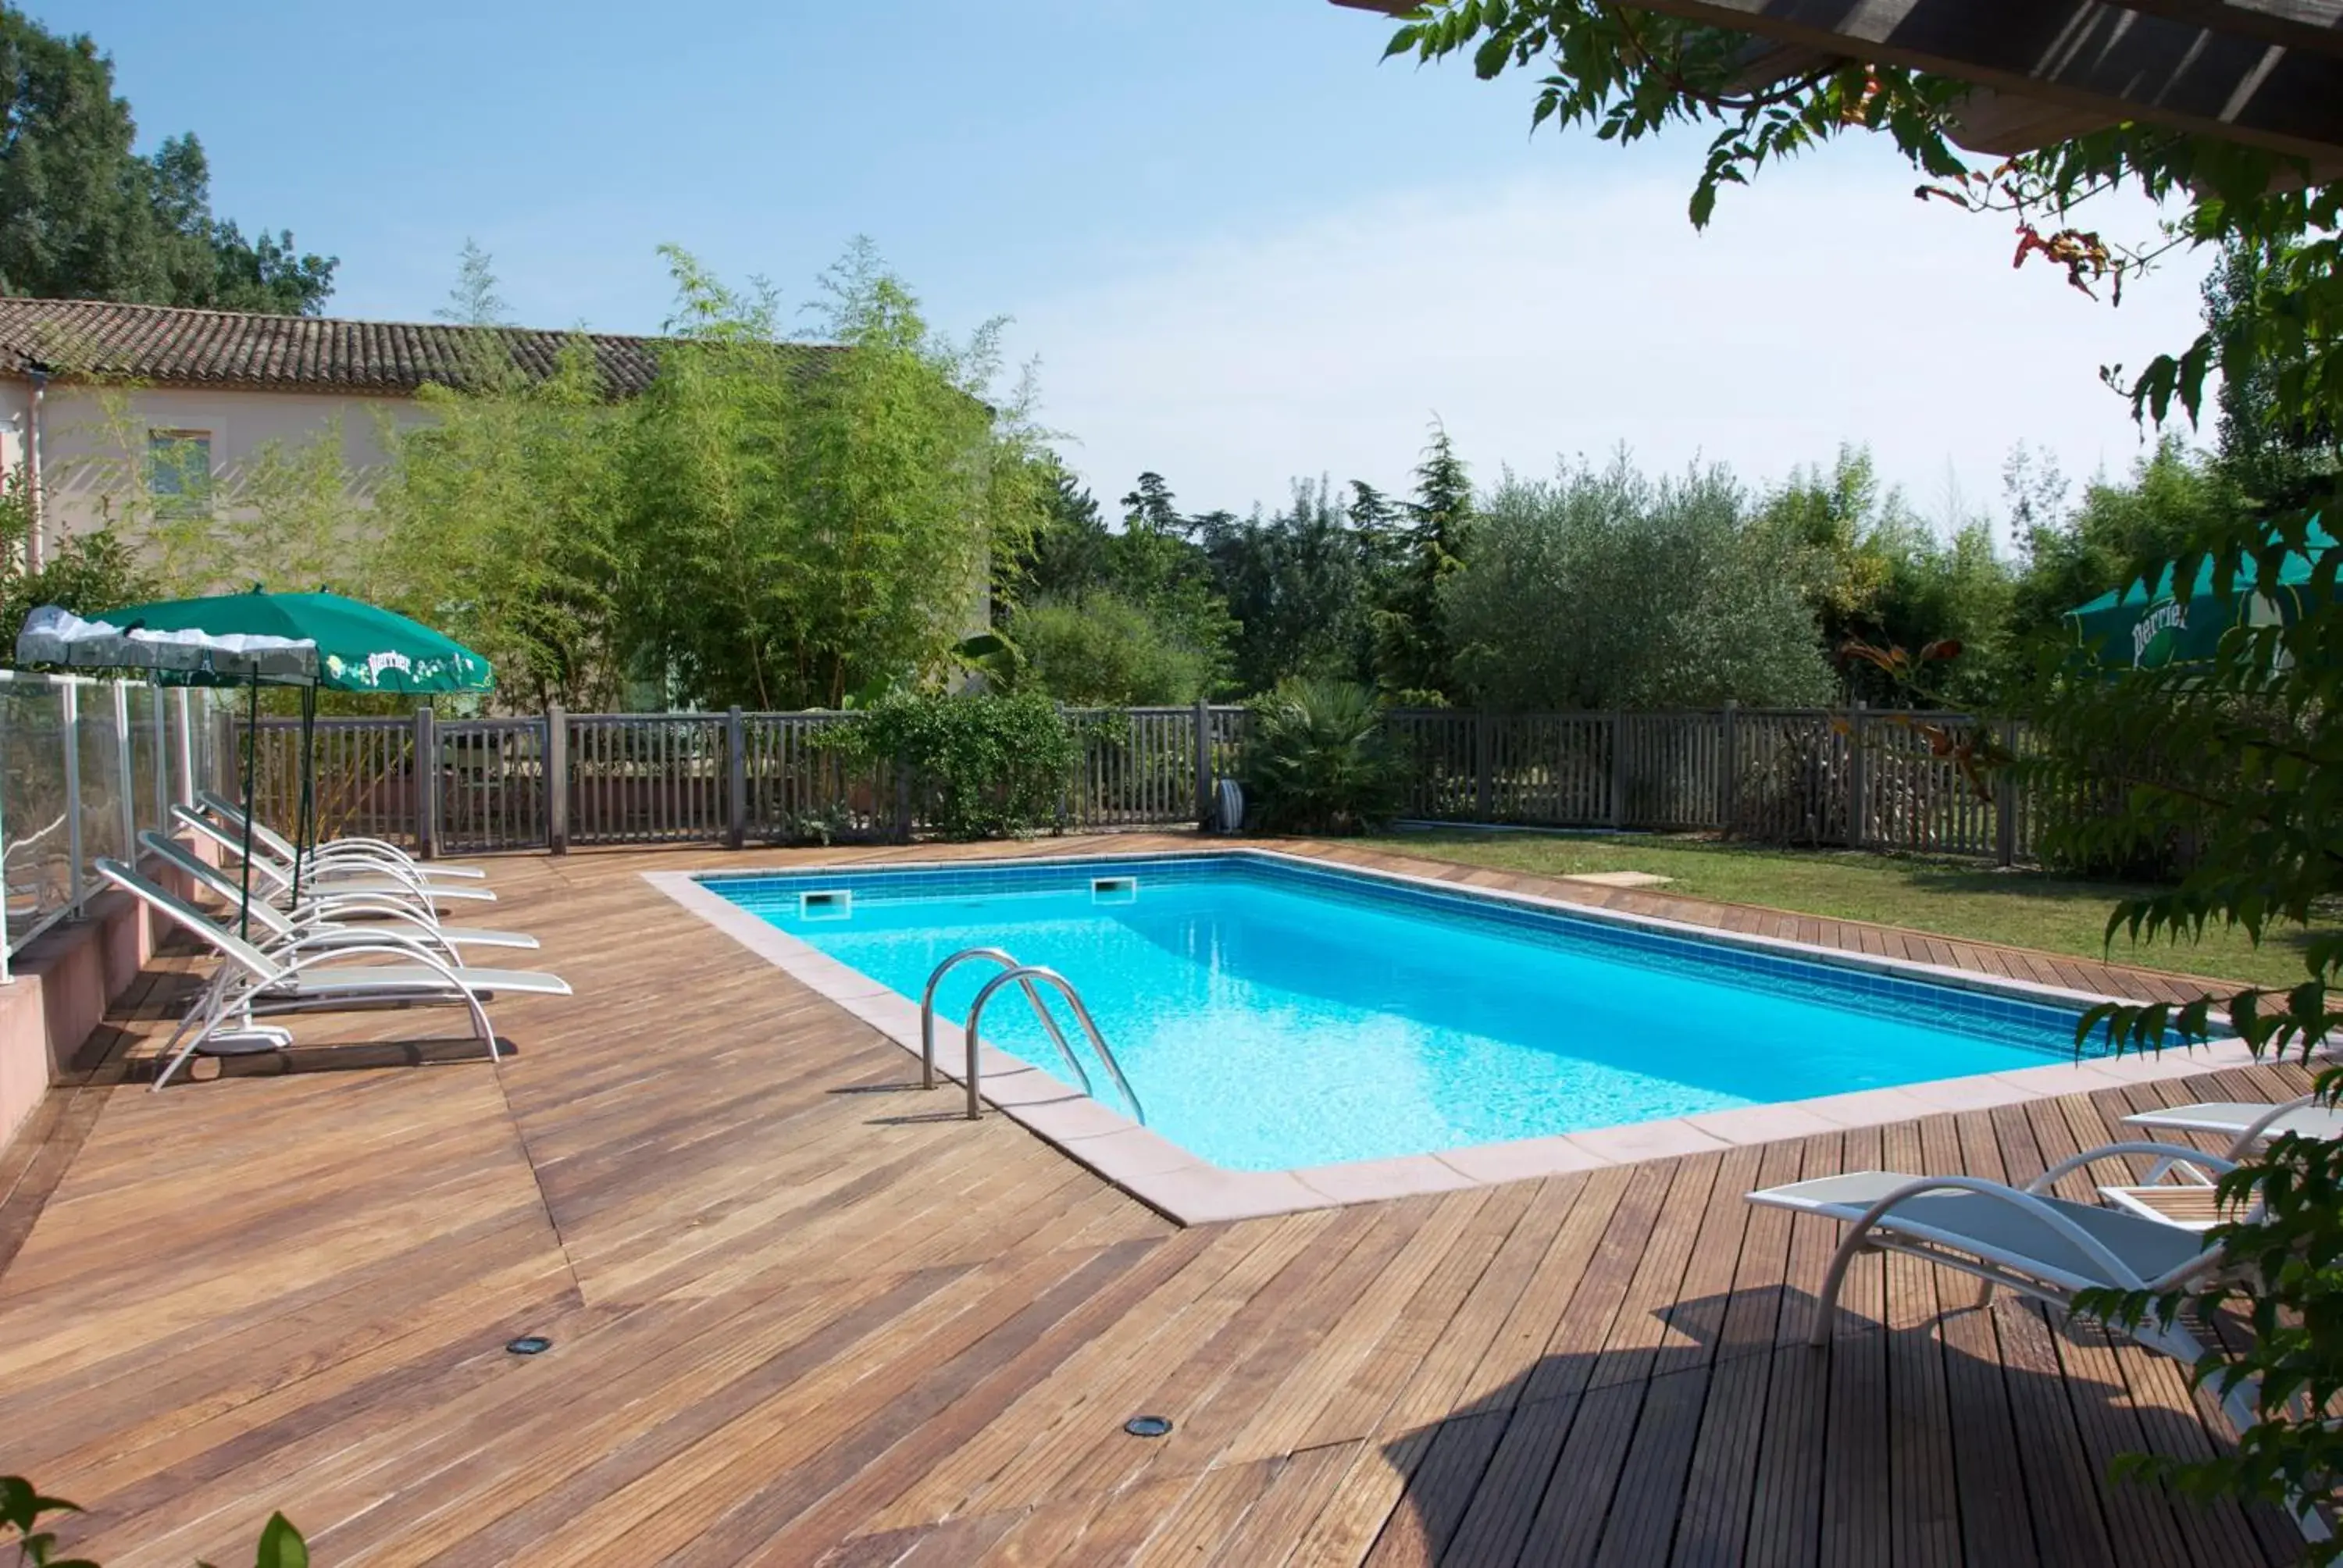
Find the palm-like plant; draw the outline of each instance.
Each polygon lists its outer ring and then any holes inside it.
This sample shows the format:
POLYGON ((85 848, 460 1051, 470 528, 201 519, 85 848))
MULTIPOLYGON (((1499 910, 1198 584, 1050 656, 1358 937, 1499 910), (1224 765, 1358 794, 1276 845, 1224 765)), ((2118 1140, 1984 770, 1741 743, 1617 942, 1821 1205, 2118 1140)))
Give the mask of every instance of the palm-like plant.
POLYGON ((1373 691, 1359 684, 1322 679, 1289 680, 1254 702, 1243 774, 1254 820, 1268 831, 1357 835, 1388 822, 1401 806, 1405 777, 1403 760, 1383 726, 1382 709, 1373 691))

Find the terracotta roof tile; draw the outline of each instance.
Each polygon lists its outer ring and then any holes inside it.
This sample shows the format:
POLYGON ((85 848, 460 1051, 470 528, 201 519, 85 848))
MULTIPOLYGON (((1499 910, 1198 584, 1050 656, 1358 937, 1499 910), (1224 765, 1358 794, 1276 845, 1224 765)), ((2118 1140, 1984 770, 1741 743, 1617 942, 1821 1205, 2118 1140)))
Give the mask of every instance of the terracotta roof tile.
POLYGON ((646 390, 656 373, 659 338, 514 327, 399 323, 266 315, 83 300, 0 298, 0 372, 98 375, 166 384, 407 394, 430 382, 461 387, 471 380, 483 338, 498 343, 522 374, 538 378, 552 373, 566 345, 579 338, 590 347, 608 393, 623 397, 646 390))

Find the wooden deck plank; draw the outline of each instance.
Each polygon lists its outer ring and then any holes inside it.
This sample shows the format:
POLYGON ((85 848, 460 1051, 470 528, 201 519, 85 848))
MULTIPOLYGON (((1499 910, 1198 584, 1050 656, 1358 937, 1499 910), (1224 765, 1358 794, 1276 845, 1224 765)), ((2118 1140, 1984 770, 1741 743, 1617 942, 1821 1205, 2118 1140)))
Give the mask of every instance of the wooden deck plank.
MULTIPOLYGON (((2131 1445, 2196 1457, 2223 1439, 2177 1367, 2008 1302, 1980 1313, 1966 1282, 1903 1259, 1858 1264, 1828 1352, 1804 1343, 1836 1227, 1745 1204, 1748 1189, 1865 1163, 2023 1176, 2145 1105, 2295 1093, 2300 1070, 2268 1067, 1423 1199, 1181 1231, 1003 1120, 937 1116, 903 1052, 715 932, 676 916, 640 871, 817 860, 819 854, 681 851, 497 859, 499 920, 539 932, 544 967, 591 980, 592 997, 499 1001, 511 1060, 415 1069, 379 1044, 417 1032, 402 1014, 327 1019, 293 1072, 249 1063, 158 1096, 115 1084, 146 1057, 189 960, 160 959, 80 1085, 1 1159, 0 1358, 7 1459, 92 1508, 67 1538, 122 1568, 233 1556, 271 1506, 287 1506, 337 1563, 596 1563, 625 1535, 630 1559, 938 1568, 952 1563, 2282 1563, 2298 1547, 2268 1512, 2195 1508, 2108 1485, 2104 1460, 2131 1445), (656 1050, 606 1009, 618 993, 658 997, 656 1050), (1178 1427, 1160 1442, 1123 1435, 1128 1415, 1161 1409, 1178 1427), (558 1342, 533 1362, 499 1349, 531 1330, 558 1342)), ((1350 846, 1344 859, 1750 932, 1801 929, 1778 912, 1449 868, 1350 846)), ((1806 933, 1841 946, 2119 990, 2130 970, 1820 920, 1806 933)), ((952 857, 951 846, 843 850, 860 864, 952 857)), ((1191 845, 1168 834, 1101 840, 1119 851, 1191 845)), ((1072 839, 981 849, 1025 856, 1085 848, 1072 839)))
MULTIPOLYGON (((2045 1562, 2087 1568, 2117 1561, 2099 1498, 2097 1472, 2087 1456, 2062 1383, 2053 1328, 2035 1305, 1997 1292, 1992 1308, 2037 1543, 2045 1562)), ((2047 1168, 2025 1105, 1997 1108, 1986 1115, 2001 1169, 1994 1174, 2020 1186, 2047 1168)))
MULTIPOLYGON (((1680 1508, 1670 1562, 1688 1566, 1741 1563, 1749 1525, 1775 1332, 1788 1260, 1791 1217, 1782 1210, 1750 1206, 1715 1345, 1715 1365, 1694 1446, 1685 1498, 1680 1508)), ((1772 1187, 1799 1179, 1805 1145, 1786 1141, 1761 1147, 1755 1187, 1772 1187)))
MULTIPOLYGON (((1766 1386, 1766 1404, 1759 1430, 1757 1473, 1745 1549, 1757 1561, 1805 1563, 1820 1562, 1822 1500, 1826 1479, 1825 1449, 1829 1354, 1805 1343, 1823 1275, 1836 1244, 1836 1227, 1801 1214, 1793 1218, 1785 1287, 1766 1386)), ((1835 1173, 1841 1170, 1845 1141, 1837 1134, 1820 1134, 1804 1141, 1802 1180, 1835 1173)))
MULTIPOLYGON (((1465 1302, 1481 1294, 1483 1281, 1507 1248, 1540 1189, 1532 1182, 1496 1188, 1423 1285, 1399 1310, 1363 1310, 1346 1316, 1346 1337, 1372 1342, 1353 1348, 1347 1357, 1352 1368, 1337 1388, 1320 1385, 1306 1407, 1289 1407, 1290 1417, 1272 1432, 1259 1417, 1236 1447, 1240 1453, 1266 1440, 1283 1443, 1284 1451, 1310 1450, 1377 1432, 1403 1388, 1418 1376, 1459 1378, 1468 1372, 1485 1338, 1469 1320, 1459 1322, 1465 1302)), ((1491 1284, 1491 1300, 1503 1296, 1502 1283, 1491 1284)))
MULTIPOLYGON (((1885 1259, 1886 1402, 1890 1535, 1893 1562, 1919 1568, 1948 1568, 1961 1560, 1955 1460, 1936 1282, 1939 1270, 1908 1256, 1885 1259)), ((1931 1171, 1926 1126, 1916 1121, 1882 1129, 1883 1168, 1902 1171, 1931 1171)), ((1935 1117, 1941 1149, 1950 1119, 1935 1117)))
MULTIPOLYGON (((1887 1257, 1866 1252, 1847 1270, 1840 1299, 1838 1333, 1829 1352, 1825 1475, 1822 1506, 1822 1562, 1835 1568, 1854 1568, 1892 1560, 1894 1548, 1889 1432, 1887 1257)), ((1854 1129, 1845 1134, 1842 1163, 1849 1170, 1888 1169, 1881 1128, 1854 1129)))
MULTIPOLYGON (((2041 1561, 2027 1511, 2026 1489, 1991 1312, 1979 1306, 1976 1282, 1947 1271, 1932 1271, 1937 1316, 1933 1329, 1941 1342, 1952 1468, 1961 1540, 1966 1562, 2008 1563, 2016 1568, 2041 1561)), ((1976 1171, 1980 1161, 1974 1151, 1991 1143, 1990 1123, 1980 1115, 1931 1117, 1918 1124, 1923 1169, 1976 1171)))

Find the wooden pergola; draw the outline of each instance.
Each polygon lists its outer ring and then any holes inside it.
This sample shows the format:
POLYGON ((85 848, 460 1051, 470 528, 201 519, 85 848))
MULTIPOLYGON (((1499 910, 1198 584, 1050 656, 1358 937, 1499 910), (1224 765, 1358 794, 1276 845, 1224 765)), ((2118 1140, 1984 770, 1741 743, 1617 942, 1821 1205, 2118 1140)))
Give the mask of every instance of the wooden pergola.
MULTIPOLYGON (((1960 112, 1957 141, 1981 154, 2014 155, 2125 120, 2165 125, 2308 158, 2321 179, 2343 169, 2343 0, 1635 0, 1635 8, 1750 34, 1753 79, 1778 79, 1841 58, 1893 65, 1972 82, 1976 87, 1960 112)), ((1397 15, 1409 9, 1409 0, 1333 0, 1334 4, 1397 15)))

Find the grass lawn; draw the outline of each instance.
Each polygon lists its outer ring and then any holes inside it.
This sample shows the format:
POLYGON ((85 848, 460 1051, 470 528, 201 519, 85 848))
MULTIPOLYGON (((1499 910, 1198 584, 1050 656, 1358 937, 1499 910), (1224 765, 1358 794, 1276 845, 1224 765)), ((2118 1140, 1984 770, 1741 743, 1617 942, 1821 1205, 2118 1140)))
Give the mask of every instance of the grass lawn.
POLYGON ((1694 838, 1640 835, 1586 837, 1468 831, 1403 833, 1373 841, 1389 851, 1551 876, 1619 869, 1651 872, 1672 879, 1660 891, 1875 923, 2257 984, 2289 985, 2304 979, 2298 933, 2275 933, 2257 950, 2241 932, 2208 930, 2201 943, 2104 944, 2104 925, 2116 900, 2137 890, 2117 883, 2066 879, 2027 870, 2001 870, 1967 861, 1842 851, 1755 848, 1694 838))

